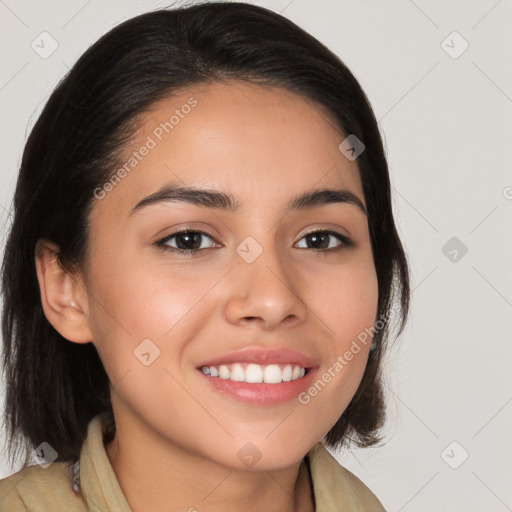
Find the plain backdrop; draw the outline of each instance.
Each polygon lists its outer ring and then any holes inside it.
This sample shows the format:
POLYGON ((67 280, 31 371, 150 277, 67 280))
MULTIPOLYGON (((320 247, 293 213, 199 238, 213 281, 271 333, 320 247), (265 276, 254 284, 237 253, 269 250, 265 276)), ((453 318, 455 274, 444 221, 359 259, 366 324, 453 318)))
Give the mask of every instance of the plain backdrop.
MULTIPOLYGON (((408 326, 387 361, 385 372, 389 406, 384 445, 374 448, 345 450, 334 455, 372 489, 388 511, 511 511, 512 452, 511 319, 512 298, 511 243, 512 178, 511 174, 512 94, 512 6, 510 0, 451 1, 401 0, 386 1, 271 0, 253 3, 278 11, 314 35, 341 57, 357 77, 373 105, 386 145, 390 168, 396 221, 410 261, 413 280, 412 309, 408 326)), ((2 240, 9 225, 9 211, 23 147, 30 129, 56 83, 88 47, 119 22, 165 4, 148 0, 50 0, 30 1, 1 0, 0 5, 0 128, 1 132, 0 217, 2 240), (46 58, 32 48, 43 37, 58 48, 46 58)), ((15 472, 0 456, 0 478, 15 472)))

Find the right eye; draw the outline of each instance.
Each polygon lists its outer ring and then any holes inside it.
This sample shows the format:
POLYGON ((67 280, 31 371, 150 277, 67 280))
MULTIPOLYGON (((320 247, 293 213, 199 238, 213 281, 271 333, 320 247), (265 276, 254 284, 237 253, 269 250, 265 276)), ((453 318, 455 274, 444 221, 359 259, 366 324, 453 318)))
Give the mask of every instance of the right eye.
POLYGON ((187 229, 175 232, 169 235, 155 243, 156 246, 164 250, 185 255, 195 255, 199 252, 205 249, 212 248, 210 247, 203 247, 202 240, 205 236, 206 237, 215 242, 212 236, 205 232, 197 230, 187 229), (170 245, 172 240, 174 245, 170 245))

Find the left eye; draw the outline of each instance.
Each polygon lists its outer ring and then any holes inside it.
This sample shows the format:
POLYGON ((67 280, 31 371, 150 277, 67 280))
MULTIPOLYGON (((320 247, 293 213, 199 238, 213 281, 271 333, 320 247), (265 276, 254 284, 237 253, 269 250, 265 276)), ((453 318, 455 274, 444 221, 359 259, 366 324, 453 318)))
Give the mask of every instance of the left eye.
POLYGON ((327 230, 323 230, 319 231, 315 231, 307 234, 300 240, 306 240, 313 245, 312 249, 319 251, 324 251, 337 250, 346 247, 350 247, 354 244, 348 237, 335 231, 327 230), (333 239, 337 239, 338 245, 331 243, 333 239))

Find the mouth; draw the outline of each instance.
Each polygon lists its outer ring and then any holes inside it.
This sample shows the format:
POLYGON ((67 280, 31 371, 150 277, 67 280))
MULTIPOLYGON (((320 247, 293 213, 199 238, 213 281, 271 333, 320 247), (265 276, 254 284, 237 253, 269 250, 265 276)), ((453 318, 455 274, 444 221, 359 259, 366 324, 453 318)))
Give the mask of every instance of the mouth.
POLYGON ((249 348, 211 360, 202 362, 195 368, 212 390, 218 392, 223 396, 241 402, 259 405, 277 405, 294 399, 310 386, 319 367, 315 361, 295 351, 286 349, 268 350, 249 348))

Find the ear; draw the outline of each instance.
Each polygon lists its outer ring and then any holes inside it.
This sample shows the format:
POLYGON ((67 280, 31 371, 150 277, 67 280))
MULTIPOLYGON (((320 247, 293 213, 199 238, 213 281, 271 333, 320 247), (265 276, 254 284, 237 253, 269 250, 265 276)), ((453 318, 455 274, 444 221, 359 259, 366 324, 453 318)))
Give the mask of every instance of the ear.
POLYGON ((58 259, 59 247, 52 242, 41 239, 36 243, 35 256, 36 271, 39 284, 42 306, 46 317, 52 325, 62 336, 70 341, 78 343, 87 343, 92 341, 92 333, 89 326, 87 293, 81 277, 72 274, 62 267, 58 259))

